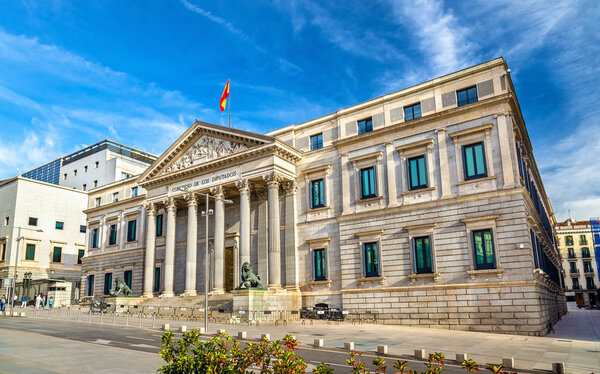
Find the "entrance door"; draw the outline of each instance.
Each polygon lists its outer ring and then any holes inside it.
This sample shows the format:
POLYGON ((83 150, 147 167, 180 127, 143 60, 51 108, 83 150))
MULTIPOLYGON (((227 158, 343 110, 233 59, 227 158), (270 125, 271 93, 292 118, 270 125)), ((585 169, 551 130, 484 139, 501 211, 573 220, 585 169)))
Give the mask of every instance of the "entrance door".
POLYGON ((589 293, 590 303, 591 306, 595 306, 597 302, 596 297, 597 296, 593 293, 589 293))
POLYGON ((226 247, 225 250, 225 256, 224 283, 225 291, 228 292, 232 291, 234 287, 233 285, 234 271, 233 247, 226 247))

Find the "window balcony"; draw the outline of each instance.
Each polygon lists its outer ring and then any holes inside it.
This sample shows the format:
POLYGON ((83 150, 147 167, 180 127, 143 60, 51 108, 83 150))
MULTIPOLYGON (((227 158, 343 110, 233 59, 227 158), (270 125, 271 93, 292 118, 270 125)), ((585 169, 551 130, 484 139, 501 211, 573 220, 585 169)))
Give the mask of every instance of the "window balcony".
POLYGON ((595 290, 598 288, 594 285, 596 284, 591 283, 593 284, 586 285, 586 289, 589 290, 595 290))
POLYGON ((582 288, 578 285, 573 285, 571 289, 574 290, 578 290, 582 288))
POLYGON ((579 244, 582 245, 588 245, 588 244, 587 240, 581 241, 580 239, 579 244))
POLYGON ((589 258, 591 257, 589 253, 582 253, 582 256, 580 257, 585 258, 589 258))
POLYGON ((576 258, 575 254, 568 254, 568 258, 571 259, 575 259, 576 258))
POLYGON ((577 269, 570 269, 570 274, 579 274, 579 270, 577 269))

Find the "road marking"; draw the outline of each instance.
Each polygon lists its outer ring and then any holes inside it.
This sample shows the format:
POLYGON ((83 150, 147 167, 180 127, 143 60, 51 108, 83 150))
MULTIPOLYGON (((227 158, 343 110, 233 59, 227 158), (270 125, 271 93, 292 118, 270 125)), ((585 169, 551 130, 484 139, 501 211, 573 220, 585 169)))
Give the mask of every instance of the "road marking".
POLYGON ((155 341, 155 339, 144 338, 140 337, 128 336, 125 337, 128 338, 141 340, 150 341, 155 341))
POLYGON ((158 347, 145 344, 129 344, 129 346, 133 347, 146 348, 150 348, 154 349, 158 348, 158 347))
POLYGON ((100 339, 96 339, 96 341, 90 341, 91 343, 98 344, 107 345, 111 343, 111 341, 107 340, 100 339))
MULTIPOLYGON (((333 363, 329 363, 325 362, 325 364, 333 366, 343 367, 347 367, 347 365, 337 364, 333 363)), ((316 363, 317 365, 323 363, 319 361, 308 361, 312 363, 316 363)))

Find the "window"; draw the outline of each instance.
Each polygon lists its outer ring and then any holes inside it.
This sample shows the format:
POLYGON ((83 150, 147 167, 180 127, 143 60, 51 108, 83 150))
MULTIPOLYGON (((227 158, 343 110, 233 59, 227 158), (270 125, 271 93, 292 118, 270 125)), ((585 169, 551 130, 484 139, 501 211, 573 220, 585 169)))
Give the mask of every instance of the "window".
POLYGON ((154 270, 154 285, 153 292, 159 292, 160 286, 160 267, 156 267, 154 270))
POLYGON ((314 249, 313 252, 314 280, 316 281, 322 281, 327 280, 326 259, 326 248, 320 248, 318 249, 314 249))
POLYGON ((404 109, 405 121, 409 121, 415 119, 421 118, 421 105, 422 104, 418 103, 413 105, 404 107, 404 109))
POLYGON ((409 190, 416 190, 426 188, 428 187, 427 172, 425 162, 425 156, 423 155, 417 157, 411 158, 407 160, 408 170, 409 190))
POLYGON ((133 197, 137 197, 138 195, 138 187, 136 186, 137 187, 132 187, 131 190, 131 196, 133 197))
POLYGON ((572 278, 573 289, 579 289, 580 287, 578 278, 572 278))
POLYGON ((124 272, 124 280, 127 285, 131 290, 132 286, 132 270, 128 270, 124 272))
POLYGON ((319 179, 318 180, 314 180, 310 182, 310 207, 314 209, 315 208, 325 207, 324 179, 319 179))
POLYGON ((370 116, 369 118, 358 121, 358 134, 362 134, 373 131, 372 119, 370 116))
POLYGON ((576 257, 574 251, 574 249, 572 248, 568 248, 568 258, 574 258, 576 257))
POLYGON ((109 295, 110 293, 112 282, 112 273, 105 273, 104 278, 104 290, 103 294, 105 295, 109 295))
POLYGON ((26 247, 25 260, 35 260, 35 244, 27 244, 26 247))
POLYGON ((101 204, 101 197, 99 197, 95 199, 95 207, 99 207, 101 204))
POLYGON ((576 262, 570 262, 570 272, 573 273, 577 273, 577 271, 578 271, 576 266, 576 262))
POLYGON ((113 192, 113 202, 118 202, 119 200, 119 192, 115 192, 114 194, 113 192))
POLYGON ((8 226, 9 224, 9 217, 5 217, 5 226, 8 226))
POLYGON ((6 242, 3 242, 1 246, 1 254, 0 261, 5 261, 6 257, 6 246, 7 246, 6 242))
POLYGON ((84 191, 86 191, 87 187, 86 183, 85 185, 84 183, 82 189, 84 191))
POLYGON ((163 233, 163 215, 161 214, 156 216, 156 236, 158 237, 162 237, 163 233))
POLYGON ((85 254, 85 250, 80 250, 82 249, 78 250, 78 253, 77 264, 81 265, 82 263, 82 258, 83 258, 85 254))
POLYGON ((323 134, 321 133, 319 134, 317 134, 310 137, 311 143, 311 150, 315 150, 323 148, 323 134))
POLYGON ((63 176, 63 180, 66 180, 67 178, 67 173, 64 173, 63 176))
POLYGON ((360 170, 361 183, 360 182, 361 190, 361 199, 365 199, 375 197, 377 196, 376 190, 375 167, 370 167, 360 170))
POLYGON ((477 92, 476 86, 474 86, 469 88, 457 91, 458 106, 461 106, 476 102, 478 101, 477 92))
POLYGON ((136 220, 130 220, 132 221, 128 221, 127 241, 130 242, 132 242, 136 240, 136 220))
POLYGON ((99 186, 98 185, 98 181, 96 180, 94 180, 93 185, 95 187, 99 186))
POLYGON ((377 241, 372 243, 363 243, 364 250, 365 272, 365 277, 377 277, 379 276, 378 245, 377 241))
POLYGON ((566 245, 572 245, 570 246, 574 245, 573 241, 573 237, 571 236, 566 236, 566 245))
POLYGON ((131 177, 132 177, 132 175, 128 173, 124 172, 121 172, 121 177, 122 181, 123 179, 127 179, 131 177))
POLYGON ((99 161, 96 161, 94 165, 95 168, 98 168, 99 166, 99 161))
POLYGON ((62 260, 62 248, 60 247, 54 247, 53 250, 52 262, 56 263, 60 263, 62 260))
POLYGON ((472 236, 476 270, 494 269, 496 268, 494 251, 492 230, 491 229, 472 231, 472 236))
POLYGON ((422 274, 433 273, 432 257, 431 248, 431 240, 429 236, 413 238, 413 244, 415 260, 415 274, 422 274))
POLYGON ((584 261, 583 263, 584 271, 585 273, 589 273, 593 272, 593 269, 590 261, 584 261))
POLYGON ((117 242, 117 226, 116 224, 112 224, 111 226, 110 224, 109 235, 109 245, 115 245, 117 242))
POLYGON ((582 257, 585 258, 589 258, 590 256, 590 252, 588 247, 582 247, 581 249, 582 257))
POLYGON ((73 176, 77 176, 77 169, 74 169, 73 172, 73 176))
POLYGON ((86 295, 89 296, 93 296, 94 286, 94 275, 88 275, 87 278, 87 290, 86 295))
POLYGON ((64 226, 64 222, 58 221, 56 221, 55 225, 55 229, 59 230, 63 230, 64 226))
POLYGON ((465 180, 468 180, 486 177, 487 173, 484 152, 484 147, 483 142, 463 146, 463 160, 464 168, 465 180))
POLYGON ((586 277, 586 287, 588 290, 596 288, 594 282, 594 278, 592 277, 586 277))
POLYGON ((30 217, 29 218, 28 224, 31 226, 37 226, 38 220, 38 218, 30 217))
POLYGON ((91 248, 98 248, 98 237, 99 229, 97 228, 93 228, 91 234, 91 248))
POLYGON ((80 225, 80 233, 86 233, 86 225, 80 225))
POLYGON ((580 245, 587 245, 588 243, 587 244, 587 239, 585 235, 580 235, 580 245))

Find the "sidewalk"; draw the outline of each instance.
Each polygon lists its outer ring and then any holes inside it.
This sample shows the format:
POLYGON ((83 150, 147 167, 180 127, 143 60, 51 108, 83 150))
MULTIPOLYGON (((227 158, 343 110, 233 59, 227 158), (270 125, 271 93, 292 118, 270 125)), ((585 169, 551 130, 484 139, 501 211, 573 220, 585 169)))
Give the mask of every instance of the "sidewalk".
MULTIPOLYGON (((303 325, 299 322, 290 323, 286 326, 261 325, 261 326, 234 325, 210 323, 208 332, 214 334, 217 329, 223 329, 235 337, 239 331, 247 331, 249 339, 257 339, 264 333, 271 333, 271 339, 280 339, 286 334, 293 334, 303 345, 312 345, 314 339, 323 339, 326 347, 343 348, 345 341, 354 341, 356 350, 375 351, 378 344, 388 344, 390 355, 413 355, 415 349, 424 349, 428 352, 443 352, 447 358, 454 359, 456 353, 465 353, 483 366, 487 363, 500 364, 503 357, 514 357, 516 369, 551 371, 553 362, 566 362, 567 373, 589 373, 600 369, 600 310, 581 310, 569 308, 569 312, 555 327, 556 332, 550 337, 540 337, 445 330, 387 325, 375 325, 371 324, 353 325, 349 323, 334 324, 315 320, 313 325, 303 325)), ((203 327, 203 322, 156 320, 156 328, 167 322, 174 331, 181 325, 187 326, 188 331, 195 327, 203 327)), ((130 326, 138 326, 140 320, 135 316, 131 316, 128 322, 130 326)), ((112 315, 103 317, 103 323, 112 325, 113 321, 112 315)), ((127 324, 125 317, 117 317, 115 323, 121 325, 127 324)), ((153 321, 146 319, 142 321, 142 327, 151 327, 153 321)), ((91 315, 91 322, 99 323, 101 318, 97 315, 91 315)), ((86 314, 81 316, 80 322, 86 323, 90 317, 86 314)), ((61 319, 65 319, 67 315, 61 315, 61 319)), ((70 319, 74 320, 75 316, 71 314, 70 319)))

